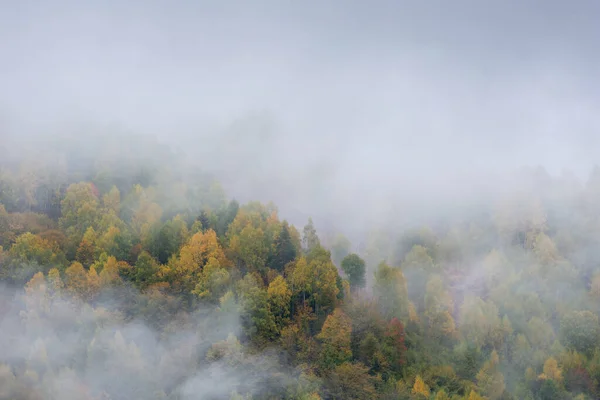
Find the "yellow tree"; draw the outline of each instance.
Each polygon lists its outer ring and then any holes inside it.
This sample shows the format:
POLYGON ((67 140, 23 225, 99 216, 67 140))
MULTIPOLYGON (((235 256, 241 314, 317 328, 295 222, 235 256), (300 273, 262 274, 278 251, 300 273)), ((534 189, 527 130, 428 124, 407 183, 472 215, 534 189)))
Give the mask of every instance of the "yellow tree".
POLYGON ((450 396, 446 393, 444 389, 442 389, 438 392, 437 392, 435 397, 434 400, 450 400, 450 396))
POLYGON ((560 255, 553 240, 548 236, 544 233, 539 233, 535 238, 533 245, 533 249, 534 253, 543 264, 547 265, 557 261, 560 259, 560 255))
POLYGON ((212 229, 205 232, 198 232, 191 237, 187 244, 182 247, 179 253, 179 257, 170 259, 168 265, 160 271, 160 275, 169 281, 174 292, 179 293, 190 293, 196 288, 202 268, 206 265, 210 258, 214 258, 220 267, 227 267, 230 265, 218 241, 216 234, 212 229))
POLYGON ((333 313, 328 316, 317 338, 322 343, 320 359, 321 365, 326 371, 347 361, 352 357, 351 344, 352 322, 348 316, 340 309, 336 308, 333 313))
POLYGON ((99 275, 100 281, 100 286, 104 287, 117 284, 122 281, 119 275, 119 268, 118 263, 115 257, 110 256, 104 264, 103 268, 99 275))
POLYGON ((543 368, 543 373, 538 377, 541 379, 550 379, 555 381, 558 383, 562 382, 563 378, 562 376, 562 372, 558 365, 557 361, 552 356, 545 361, 543 368))
POLYGON ((90 301, 96 297, 100 290, 101 286, 100 278, 93 264, 88 271, 87 276, 87 289, 85 295, 85 300, 90 301))
POLYGON ((96 233, 93 227, 90 226, 86 231, 77 249, 76 254, 76 260, 81 263, 85 266, 89 266, 93 263, 95 258, 97 237, 96 233))
POLYGON ((88 276, 82 264, 78 262, 75 262, 65 270, 65 286, 68 293, 73 296, 82 299, 86 299, 88 280, 88 276))
POLYGON ((113 254, 117 247, 117 239, 121 233, 121 229, 116 226, 112 225, 105 229, 103 234, 99 236, 96 242, 96 248, 99 253, 104 252, 108 254, 113 254))
POLYGON ((24 262, 32 263, 34 262, 41 266, 47 266, 59 263, 61 260, 56 252, 57 250, 53 244, 37 235, 28 232, 17 237, 15 242, 7 253, 12 259, 24 262))
POLYGON ((421 376, 417 375, 412 391, 413 394, 423 398, 428 399, 430 395, 430 390, 421 377, 421 376))
POLYGON ((279 331, 287 324, 290 314, 290 304, 292 293, 283 277, 277 276, 269 285, 267 290, 270 312, 274 315, 276 324, 279 331))
POLYGON ((479 395, 476 391, 472 390, 469 395, 467 399, 468 400, 486 400, 485 398, 479 395))
POLYGON ((334 305, 339 291, 337 284, 338 273, 336 268, 330 260, 316 259, 308 263, 304 257, 301 257, 296 263, 289 279, 291 288, 294 293, 302 296, 303 300, 308 300, 318 315, 320 307, 322 311, 334 305))

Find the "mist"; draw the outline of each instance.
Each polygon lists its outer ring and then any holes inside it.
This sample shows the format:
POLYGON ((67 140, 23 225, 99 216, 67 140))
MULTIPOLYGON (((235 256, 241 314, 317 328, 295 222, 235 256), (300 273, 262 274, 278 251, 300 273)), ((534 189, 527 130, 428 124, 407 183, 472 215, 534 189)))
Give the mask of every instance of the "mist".
POLYGON ((3 132, 26 138, 34 133, 49 135, 68 130, 84 135, 116 127, 141 134, 157 136, 163 144, 182 148, 192 161, 207 169, 221 167, 223 181, 232 196, 278 202, 278 206, 302 217, 335 215, 332 225, 351 213, 363 223, 382 219, 380 215, 365 215, 364 209, 387 208, 396 201, 415 208, 433 198, 461 202, 480 194, 493 173, 505 173, 521 167, 542 165, 552 175, 568 169, 584 180, 596 161, 598 88, 597 5, 593 2, 497 2, 483 5, 473 1, 427 3, 382 1, 371 7, 356 1, 284 5, 277 2, 130 2, 97 1, 91 2, 5 2, 0 20, 1 77, 0 110, 3 132), (251 176, 243 175, 249 163, 253 163, 251 176), (252 155, 236 164, 242 153, 252 155))
MULTIPOLYGON (((468 396, 479 377, 460 370, 455 359, 479 345, 475 373, 497 349, 510 393, 534 393, 551 356, 568 372, 568 340, 560 335, 569 312, 597 312, 599 276, 595 217, 600 149, 600 3, 515 1, 3 1, 0 5, 0 278, 10 286, 0 288, 0 379, 25 386, 33 381, 48 398, 68 398, 64 388, 86 387, 91 397, 114 395, 124 398, 238 398, 238 393, 260 396, 266 387, 271 398, 346 398, 337 392, 344 375, 315 361, 324 341, 318 334, 339 308, 349 315, 353 332, 369 331, 363 318, 399 319, 406 326, 410 369, 399 368, 384 380, 400 396, 439 355, 414 356, 424 348, 438 350, 459 376, 455 395, 468 396), (85 258, 87 228, 65 220, 63 198, 77 181, 92 182, 90 198, 99 220, 94 222, 94 247, 117 229, 121 242, 82 264, 101 273, 109 255, 126 264, 119 269, 125 286, 82 304, 66 296, 47 301, 46 287, 21 291, 37 270, 48 279, 51 267, 64 271, 85 258), (275 268, 275 255, 248 261, 233 238, 242 236, 241 222, 247 217, 272 248, 285 220, 299 228, 311 217, 321 240, 312 241, 330 250, 326 263, 303 242, 310 230, 287 232, 299 256, 275 268), (209 227, 218 239, 224 276, 208 278, 194 270, 184 291, 176 286, 186 246, 209 227), (313 323, 299 309, 307 304, 306 293, 293 286, 303 258, 309 266, 327 266, 337 278, 335 300, 320 310, 315 299, 313 323), (425 334, 430 318, 427 294, 440 288, 453 331, 439 343, 425 334), (366 260, 365 288, 350 290, 349 276, 340 263, 350 251, 366 260), (198 293, 201 278, 224 287, 236 298, 237 311, 222 311, 228 297, 220 291, 206 304, 198 293), (292 286, 283 308, 292 307, 284 319, 270 302, 276 275, 292 286), (473 314, 506 335, 501 345, 470 332, 473 314), (35 252, 36 263, 18 245, 40 245, 27 232, 43 238, 54 259, 35 252), (383 280, 406 286, 406 302, 391 305, 383 280), (273 314, 287 322, 276 328, 254 327, 255 315, 273 314), (530 349, 528 361, 511 354, 522 335, 530 349), (156 282, 126 274, 149 267, 156 282), (119 190, 116 212, 107 206, 112 185, 119 190), (519 388, 524 370, 532 368, 531 388, 519 388), (56 198, 36 192, 39 181, 55 190, 56 198), (141 251, 151 253, 151 266, 138 264, 141 251), (306 340, 306 348, 299 350, 288 342, 306 340), (549 334, 541 339, 532 333, 536 326, 549 334)), ((362 336, 352 333, 352 363, 370 367, 368 377, 382 374, 365 358, 362 336)), ((372 331, 383 347, 385 324, 372 331)), ((588 371, 600 355, 588 350, 588 371)))

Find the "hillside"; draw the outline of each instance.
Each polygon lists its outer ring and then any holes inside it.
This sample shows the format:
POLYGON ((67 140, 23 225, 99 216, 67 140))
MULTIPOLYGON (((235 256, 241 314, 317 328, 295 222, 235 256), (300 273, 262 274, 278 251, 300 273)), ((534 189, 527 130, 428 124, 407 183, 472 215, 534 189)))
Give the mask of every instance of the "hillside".
POLYGON ((493 399, 594 399, 600 397, 600 218, 600 174, 595 170, 584 186, 567 176, 552 177, 539 170, 524 170, 521 185, 483 205, 480 211, 410 229, 364 231, 364 245, 354 245, 343 235, 320 237, 316 218, 297 228, 280 216, 276 205, 230 200, 213 175, 190 167, 174 152, 147 137, 115 135, 93 143, 73 138, 34 145, 0 166, 0 187, 0 399, 493 399))

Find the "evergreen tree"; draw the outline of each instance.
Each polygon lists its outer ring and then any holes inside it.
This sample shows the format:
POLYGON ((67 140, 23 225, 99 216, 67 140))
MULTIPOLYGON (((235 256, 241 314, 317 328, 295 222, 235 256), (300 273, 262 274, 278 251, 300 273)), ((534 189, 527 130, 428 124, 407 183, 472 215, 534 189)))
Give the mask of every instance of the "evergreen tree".
POLYGON ((271 265, 273 269, 281 272, 287 264, 296 258, 297 252, 291 237, 287 221, 283 221, 280 233, 275 240, 275 250, 271 265))

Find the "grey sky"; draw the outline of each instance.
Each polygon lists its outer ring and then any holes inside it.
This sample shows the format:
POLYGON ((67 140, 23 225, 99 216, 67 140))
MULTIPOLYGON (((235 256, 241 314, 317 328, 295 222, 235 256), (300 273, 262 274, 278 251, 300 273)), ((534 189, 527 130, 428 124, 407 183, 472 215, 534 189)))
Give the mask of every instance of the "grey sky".
POLYGON ((334 189, 359 196, 376 191, 385 198, 385 187, 435 191, 467 186, 478 172, 541 163, 555 174, 565 167, 584 175, 598 159, 598 131, 600 32, 600 3, 593 1, 356 1, 294 2, 272 1, 21 1, 0 2, 0 117, 16 126, 22 123, 42 129, 79 120, 104 123, 116 122, 134 130, 158 134, 167 139, 182 135, 198 134, 211 124, 224 124, 255 111, 267 110, 277 123, 280 149, 300 167, 316 159, 334 164, 334 189))

